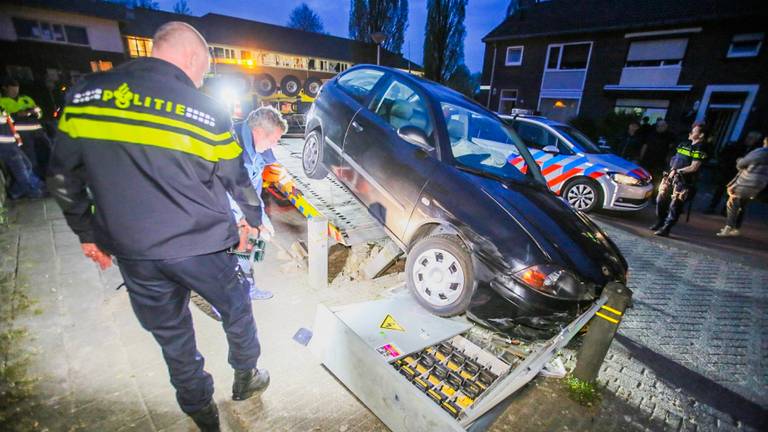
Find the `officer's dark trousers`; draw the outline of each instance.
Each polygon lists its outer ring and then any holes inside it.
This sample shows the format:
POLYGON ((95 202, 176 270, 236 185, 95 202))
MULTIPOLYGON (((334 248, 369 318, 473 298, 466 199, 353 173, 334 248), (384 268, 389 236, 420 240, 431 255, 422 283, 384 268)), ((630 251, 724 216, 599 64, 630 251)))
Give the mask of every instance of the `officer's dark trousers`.
POLYGON ((676 224, 682 212, 685 201, 677 199, 673 200, 672 198, 673 194, 673 187, 669 187, 664 194, 660 193, 657 197, 656 208, 657 221, 663 224, 665 228, 670 228, 676 224))
POLYGON ((224 252, 199 256, 164 260, 134 260, 118 259, 119 266, 127 287, 133 309, 142 326, 152 334, 160 345, 169 370, 171 382, 176 390, 177 401, 184 412, 189 413, 203 408, 211 401, 213 393, 213 379, 204 369, 204 359, 197 349, 189 305, 190 290, 197 292, 217 309, 221 316, 229 345, 229 362, 234 369, 246 370, 255 368, 260 350, 249 294, 249 288, 237 266, 235 257, 224 252))
POLYGON ((50 156, 52 145, 44 129, 41 128, 36 130, 19 132, 21 136, 23 144, 21 148, 32 163, 33 170, 40 178, 45 178, 47 173, 47 168, 50 156))

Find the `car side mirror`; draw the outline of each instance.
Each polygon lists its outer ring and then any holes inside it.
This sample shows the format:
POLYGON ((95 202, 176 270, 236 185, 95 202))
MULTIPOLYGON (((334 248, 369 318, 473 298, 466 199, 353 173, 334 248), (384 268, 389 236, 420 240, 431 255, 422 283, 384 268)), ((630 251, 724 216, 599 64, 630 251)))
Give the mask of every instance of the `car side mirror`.
POLYGON ((414 126, 409 125, 407 126, 400 127, 397 131, 398 136, 404 140, 420 148, 425 151, 430 152, 433 148, 428 142, 428 138, 423 130, 419 128, 414 126))
POLYGON ((548 145, 544 147, 541 150, 547 153, 558 154, 560 153, 557 147, 553 145, 548 145))

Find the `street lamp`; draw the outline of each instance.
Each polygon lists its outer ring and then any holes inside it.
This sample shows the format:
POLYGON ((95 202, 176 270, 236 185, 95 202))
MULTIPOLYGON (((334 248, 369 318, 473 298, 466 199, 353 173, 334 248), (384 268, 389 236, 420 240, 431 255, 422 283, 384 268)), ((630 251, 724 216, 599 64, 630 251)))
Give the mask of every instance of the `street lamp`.
POLYGON ((376 32, 371 35, 372 40, 377 44, 377 65, 380 65, 380 51, 381 43, 383 43, 386 38, 386 34, 382 32, 376 32))

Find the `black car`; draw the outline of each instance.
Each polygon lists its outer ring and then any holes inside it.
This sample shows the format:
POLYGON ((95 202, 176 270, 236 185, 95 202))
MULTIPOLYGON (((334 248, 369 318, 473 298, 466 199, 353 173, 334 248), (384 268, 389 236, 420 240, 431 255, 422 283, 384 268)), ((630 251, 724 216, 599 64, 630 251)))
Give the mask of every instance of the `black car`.
POLYGON ((304 171, 317 180, 332 172, 387 230, 391 238, 408 252, 406 264, 407 284, 422 306, 438 315, 449 316, 467 312, 470 317, 503 330, 520 325, 547 330, 557 329, 598 298, 603 286, 610 281, 625 283, 627 263, 615 245, 590 220, 550 192, 529 151, 513 131, 494 114, 453 90, 395 69, 361 64, 325 83, 308 115, 303 154, 304 171))

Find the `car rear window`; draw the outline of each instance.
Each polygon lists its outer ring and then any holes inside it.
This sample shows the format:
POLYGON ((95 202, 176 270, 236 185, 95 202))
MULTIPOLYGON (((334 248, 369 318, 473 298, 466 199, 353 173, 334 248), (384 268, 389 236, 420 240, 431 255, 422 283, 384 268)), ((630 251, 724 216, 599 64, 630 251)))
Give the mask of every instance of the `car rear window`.
POLYGON ((359 102, 363 103, 365 99, 371 90, 381 78, 385 72, 371 69, 359 69, 348 72, 339 77, 337 83, 344 91, 359 102))

